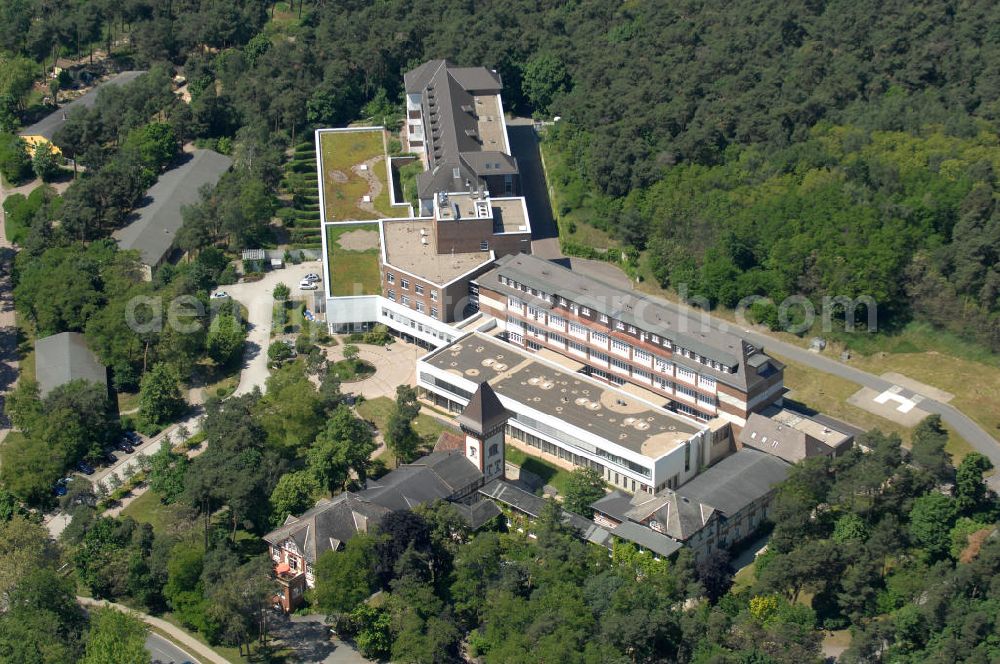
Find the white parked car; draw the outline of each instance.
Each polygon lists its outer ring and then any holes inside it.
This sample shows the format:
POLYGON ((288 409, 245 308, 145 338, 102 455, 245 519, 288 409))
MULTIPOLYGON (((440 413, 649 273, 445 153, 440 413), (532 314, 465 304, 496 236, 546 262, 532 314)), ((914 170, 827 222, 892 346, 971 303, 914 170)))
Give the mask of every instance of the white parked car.
POLYGON ((318 288, 317 284, 309 280, 303 279, 299 284, 299 290, 317 290, 318 288))
POLYGON ((230 297, 228 293, 224 291, 218 291, 211 294, 211 299, 221 299, 230 297))
POLYGON ((320 282, 321 280, 320 276, 315 273, 310 273, 303 276, 303 281, 316 282, 320 282))

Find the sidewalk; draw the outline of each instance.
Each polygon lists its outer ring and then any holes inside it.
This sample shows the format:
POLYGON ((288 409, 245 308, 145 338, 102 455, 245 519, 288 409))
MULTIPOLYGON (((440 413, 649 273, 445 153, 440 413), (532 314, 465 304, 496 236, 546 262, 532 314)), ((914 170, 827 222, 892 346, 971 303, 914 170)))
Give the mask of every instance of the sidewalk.
POLYGON ((77 602, 85 606, 110 607, 123 612, 131 613, 147 624, 162 632, 207 663, 218 664, 230 664, 229 660, 224 658, 209 647, 199 641, 183 630, 159 618, 135 611, 123 605, 107 601, 77 596, 77 602))

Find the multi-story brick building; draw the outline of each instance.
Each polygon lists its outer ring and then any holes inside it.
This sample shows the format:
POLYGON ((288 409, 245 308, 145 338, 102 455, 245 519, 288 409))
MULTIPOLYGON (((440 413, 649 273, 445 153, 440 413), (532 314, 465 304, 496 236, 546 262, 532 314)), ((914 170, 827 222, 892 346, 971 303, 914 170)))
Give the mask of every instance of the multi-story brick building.
POLYGON ((382 220, 381 225, 381 291, 386 299, 441 322, 450 323, 465 318, 476 303, 469 300, 470 283, 474 277, 489 269, 497 256, 530 250, 530 232, 523 198, 501 199, 477 198, 464 194, 436 196, 433 217, 401 220, 382 220))
POLYGON ((446 60, 432 60, 403 75, 407 98, 407 142, 411 149, 422 150, 428 170, 418 176, 417 183, 422 215, 429 215, 436 195, 442 192, 488 192, 491 197, 512 197, 520 194, 519 172, 516 159, 511 155, 501 96, 502 82, 496 72, 483 67, 457 67, 446 60))
MULTIPOLYGON (((380 292, 335 296, 328 281, 325 309, 331 331, 364 329, 379 322, 403 336, 428 345, 438 345, 456 338, 448 324, 461 320, 477 309, 471 279, 488 269, 497 256, 531 252, 531 227, 524 198, 520 196, 518 161, 511 155, 501 96, 501 82, 497 73, 482 67, 460 68, 444 60, 433 60, 405 74, 407 117, 405 136, 411 149, 418 152, 426 169, 415 178, 419 204, 410 217, 378 220, 380 251, 379 262, 380 292)), ((393 205, 400 205, 394 182, 388 182, 393 205)), ((347 219, 329 223, 358 223, 347 219)), ((322 158, 317 163, 322 181, 322 158)), ((324 233, 324 256, 328 254, 324 233)))
POLYGON ((750 414, 782 401, 784 365, 738 335, 703 322, 665 302, 624 290, 527 254, 500 258, 495 267, 475 280, 480 310, 497 318, 506 328, 506 339, 531 350, 546 348, 581 362, 585 373, 616 384, 633 383, 662 396, 668 408, 705 421, 720 417, 742 428, 750 414))

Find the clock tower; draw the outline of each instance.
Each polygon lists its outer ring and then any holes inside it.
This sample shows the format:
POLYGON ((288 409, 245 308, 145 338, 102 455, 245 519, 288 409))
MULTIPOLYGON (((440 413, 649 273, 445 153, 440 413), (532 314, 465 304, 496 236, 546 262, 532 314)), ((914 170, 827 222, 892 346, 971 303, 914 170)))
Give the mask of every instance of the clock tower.
POLYGON ((483 474, 484 483, 505 476, 505 460, 504 449, 505 427, 510 415, 488 383, 482 381, 466 407, 456 420, 465 436, 465 454, 467 459, 475 464, 483 474))

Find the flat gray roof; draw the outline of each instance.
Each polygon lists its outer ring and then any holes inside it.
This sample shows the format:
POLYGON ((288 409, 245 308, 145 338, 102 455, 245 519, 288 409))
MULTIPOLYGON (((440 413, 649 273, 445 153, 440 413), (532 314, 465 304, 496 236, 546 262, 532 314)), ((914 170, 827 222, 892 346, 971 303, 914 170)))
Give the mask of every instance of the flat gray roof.
POLYGON ((436 225, 433 220, 415 219, 398 221, 383 221, 381 225, 383 246, 385 251, 387 266, 403 270, 437 285, 442 286, 490 261, 491 252, 437 253, 436 225))
POLYGON ((634 543, 660 556, 669 557, 681 549, 683 545, 674 539, 658 533, 647 527, 630 521, 624 521, 609 532, 615 536, 634 543))
POLYGON ((19 136, 42 136, 50 142, 58 129, 62 127, 71 112, 80 108, 89 108, 95 105, 99 89, 107 85, 122 85, 127 84, 146 72, 144 71, 133 70, 119 73, 112 78, 96 86, 80 97, 64 105, 30 126, 20 131, 19 136))
POLYGON ((39 385, 40 394, 44 397, 54 389, 73 380, 81 379, 107 387, 107 375, 105 366, 101 364, 94 353, 89 349, 82 334, 75 332, 64 332, 35 340, 36 379, 39 385))
POLYGON ((425 360, 433 366, 472 381, 487 380, 497 394, 567 422, 632 451, 655 460, 685 442, 702 429, 694 423, 650 406, 631 395, 578 374, 574 374, 538 360, 524 351, 477 333, 460 339, 442 348, 425 360))
POLYGON ((160 175, 159 179, 147 192, 143 206, 130 215, 131 223, 112 234, 122 250, 138 250, 142 263, 151 267, 158 265, 170 251, 176 234, 183 222, 180 208, 198 202, 200 195, 199 190, 204 185, 214 185, 232 164, 232 158, 210 150, 200 149, 195 151, 184 163, 160 175))

